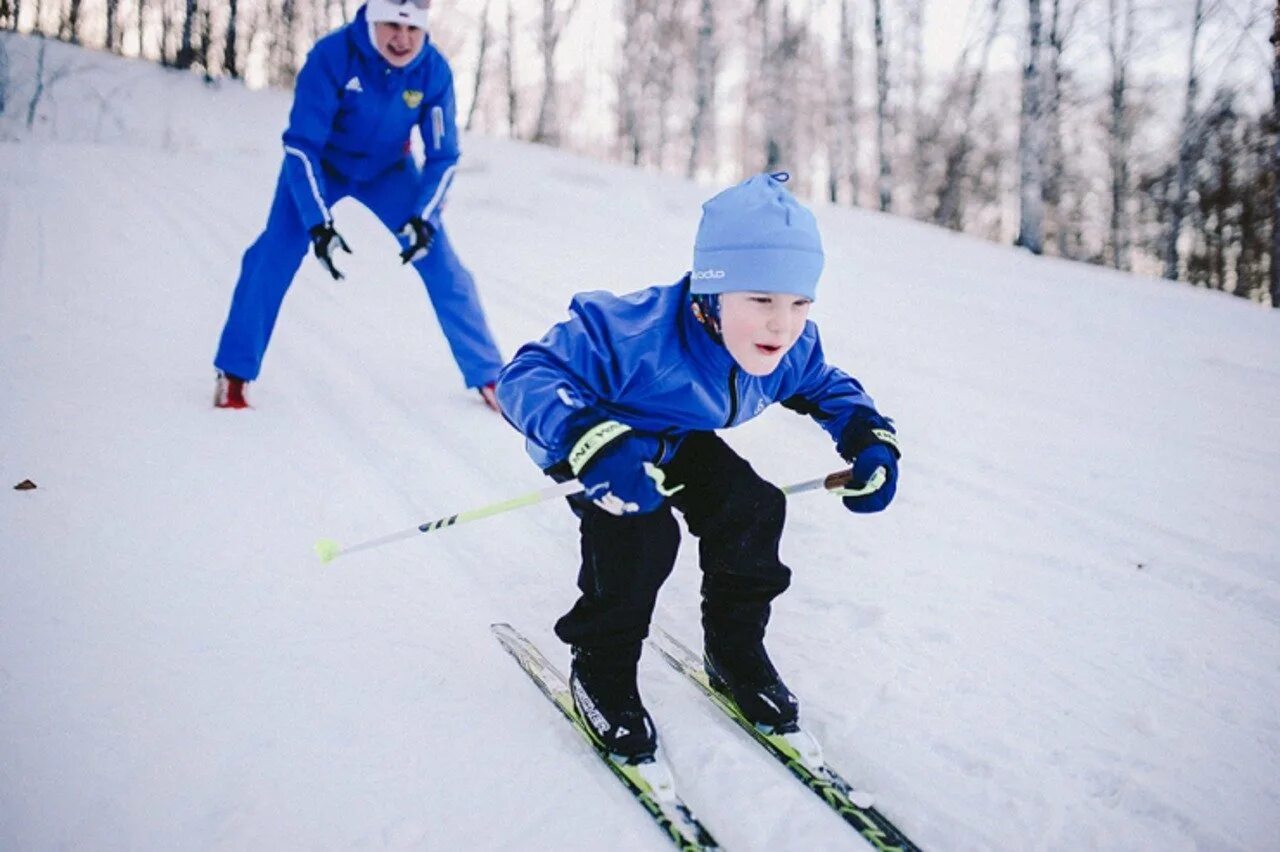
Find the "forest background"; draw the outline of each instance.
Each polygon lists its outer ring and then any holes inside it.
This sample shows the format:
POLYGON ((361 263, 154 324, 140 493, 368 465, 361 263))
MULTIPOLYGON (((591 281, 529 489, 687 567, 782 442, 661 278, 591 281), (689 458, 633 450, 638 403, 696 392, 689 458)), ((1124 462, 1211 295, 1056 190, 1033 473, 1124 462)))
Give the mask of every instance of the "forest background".
MULTIPOLYGON (((1280 306, 1280 228, 1280 145, 1276 133, 1280 93, 1280 4, 1259 0, 494 0, 436 0, 430 36, 454 66, 460 124, 469 131, 541 143, 718 184, 761 170, 790 170, 799 195, 898 214, 1043 253, 1219 290, 1265 305, 1280 306)), ((211 87, 242 79, 248 85, 289 87, 315 39, 352 18, 360 0, 0 0, 0 26, 202 73, 211 87)), ((17 80, 0 39, 0 110, 26 120, 0 123, 4 133, 57 134, 39 108, 77 68, 38 61, 33 74, 17 80)), ((102 92, 104 111, 122 93, 102 92)))

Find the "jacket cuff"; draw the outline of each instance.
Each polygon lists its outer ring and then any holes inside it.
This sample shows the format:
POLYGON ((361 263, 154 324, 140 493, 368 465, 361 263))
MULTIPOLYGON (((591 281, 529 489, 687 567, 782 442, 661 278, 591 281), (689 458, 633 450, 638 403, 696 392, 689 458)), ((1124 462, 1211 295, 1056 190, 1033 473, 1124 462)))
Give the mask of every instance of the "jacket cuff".
POLYGON ((847 424, 837 445, 837 451, 846 461, 851 460, 864 450, 875 444, 882 444, 888 447, 897 459, 901 458, 899 443, 891 420, 882 416, 873 409, 868 408, 864 413, 859 413, 847 424))
POLYGON ((631 431, 631 427, 617 421, 609 420, 597 424, 591 427, 575 442, 566 460, 574 476, 578 476, 601 451, 631 431))

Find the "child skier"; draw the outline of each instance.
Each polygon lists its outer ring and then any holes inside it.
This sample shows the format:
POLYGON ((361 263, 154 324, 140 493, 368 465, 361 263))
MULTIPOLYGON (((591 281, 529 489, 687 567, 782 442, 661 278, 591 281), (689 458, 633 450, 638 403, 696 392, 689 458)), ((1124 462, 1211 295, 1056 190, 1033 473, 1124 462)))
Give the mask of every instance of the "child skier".
POLYGON ((344 277, 335 264, 336 251, 352 252, 335 227, 330 207, 349 195, 367 206, 400 240, 402 262, 412 264, 422 279, 466 386, 478 389, 488 406, 497 409, 492 385, 503 362, 486 323, 471 274, 462 266, 446 234, 440 217, 459 155, 452 74, 447 61, 429 42, 425 31, 430 0, 368 0, 350 23, 317 42, 298 75, 289 124, 283 135, 285 156, 265 231, 246 252, 214 363, 217 370, 216 407, 247 408, 246 383, 256 380, 282 301, 308 247, 336 280, 344 277), (410 153, 410 131, 419 126, 426 151, 421 170, 410 153))
POLYGON ((778 558, 786 502, 780 490, 759 476, 715 431, 742 424, 776 401, 812 418, 834 438, 839 453, 853 465, 843 503, 854 513, 884 510, 895 495, 899 452, 894 428, 855 379, 825 362, 816 325, 806 320, 825 259, 815 219, 782 185, 781 175, 757 175, 704 203, 691 270, 680 282, 619 296, 604 292, 579 293, 570 304, 571 319, 555 326, 538 342, 524 345, 500 375, 496 391, 503 413, 526 437, 531 458, 557 481, 577 476, 585 491, 571 501, 580 520, 582 562, 577 603, 556 624, 557 635, 572 647, 571 683, 576 708, 605 750, 636 763, 655 753, 657 734, 637 692, 637 665, 660 587, 673 568, 681 532, 669 508, 679 509, 700 546, 705 663, 713 684, 764 730, 795 731, 799 704, 777 673, 762 645, 773 599, 789 586, 790 571, 778 558))

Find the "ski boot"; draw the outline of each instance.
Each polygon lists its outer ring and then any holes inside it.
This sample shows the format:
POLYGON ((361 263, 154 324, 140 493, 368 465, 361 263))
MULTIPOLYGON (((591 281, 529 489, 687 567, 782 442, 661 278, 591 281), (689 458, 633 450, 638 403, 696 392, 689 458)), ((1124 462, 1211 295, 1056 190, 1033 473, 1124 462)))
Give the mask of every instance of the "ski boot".
POLYGON ((762 641, 735 643, 719 643, 709 633, 705 643, 704 664, 711 686, 733 700, 743 715, 764 733, 791 733, 798 730, 798 701, 781 679, 766 653, 762 641))
POLYGON ((651 718, 641 702, 636 683, 636 666, 639 655, 638 650, 574 646, 570 680, 573 700, 577 713, 589 730, 594 740, 610 755, 627 763, 635 764, 653 760, 657 747, 656 732, 651 718))

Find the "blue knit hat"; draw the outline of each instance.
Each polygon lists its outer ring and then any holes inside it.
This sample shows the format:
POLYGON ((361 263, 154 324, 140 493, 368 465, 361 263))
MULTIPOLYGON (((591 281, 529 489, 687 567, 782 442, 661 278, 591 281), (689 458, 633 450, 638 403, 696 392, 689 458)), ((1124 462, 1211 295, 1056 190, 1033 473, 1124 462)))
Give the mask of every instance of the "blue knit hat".
POLYGON ((695 242, 690 292, 697 294, 715 294, 745 291, 794 294, 812 299, 823 268, 824 254, 815 218, 782 184, 790 176, 782 172, 773 175, 760 174, 721 192, 705 203, 695 242))

